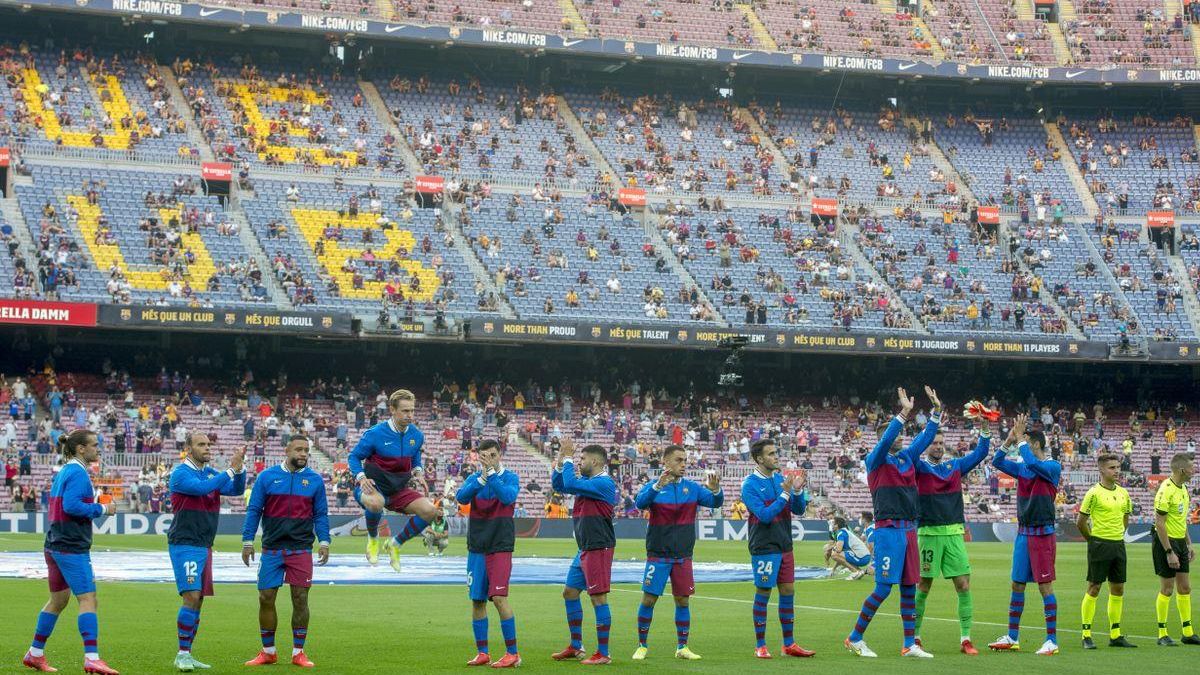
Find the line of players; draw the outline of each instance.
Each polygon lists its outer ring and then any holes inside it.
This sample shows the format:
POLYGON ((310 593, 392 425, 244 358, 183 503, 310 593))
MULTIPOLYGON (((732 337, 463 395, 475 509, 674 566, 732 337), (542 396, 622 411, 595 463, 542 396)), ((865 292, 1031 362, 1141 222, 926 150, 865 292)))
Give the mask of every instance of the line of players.
MULTIPOLYGON (((859 656, 875 657, 862 637, 876 611, 898 583, 901 587, 902 655, 928 658, 918 635, 926 599, 936 576, 952 579, 958 594, 962 653, 978 654, 970 640, 972 609, 962 501, 962 477, 985 459, 991 436, 983 419, 977 448, 965 457, 947 460, 939 431, 943 411, 935 390, 924 388, 933 408, 926 428, 903 449, 899 438, 915 401, 899 388, 900 411, 880 432, 879 442, 865 459, 873 502, 875 586, 844 645, 859 656)), ((294 435, 285 449, 285 462, 265 470, 254 484, 243 529, 243 560, 248 566, 255 555, 254 540, 261 522, 264 541, 258 576, 261 651, 247 666, 275 664, 276 594, 285 581, 292 590, 293 665, 314 667, 304 652, 308 621, 307 595, 312 578, 314 540, 318 545, 318 565, 328 561, 330 538, 323 478, 307 467, 309 439, 294 435)), ((603 446, 587 445, 576 459, 572 441, 564 439, 551 476, 554 490, 576 496, 572 517, 579 552, 569 567, 563 593, 570 643, 552 658, 600 665, 612 662, 607 648, 612 616, 607 603, 615 538, 613 522, 617 493, 603 446), (596 620, 597 651, 588 657, 582 646, 582 593, 589 594, 596 620)), ((85 648, 84 672, 117 673, 99 657, 95 586, 90 561, 92 520, 113 512, 93 502, 87 467, 100 457, 97 435, 81 429, 61 437, 60 449, 67 463, 52 485, 45 551, 51 595, 40 615, 24 666, 52 673, 42 650, 72 593, 81 605, 78 626, 85 648)), ((468 665, 520 666, 514 615, 507 598, 515 537, 513 511, 519 489, 518 476, 502 467, 498 443, 485 439, 478 448, 481 470, 467 478, 455 499, 470 506, 467 569, 477 655, 468 665), (497 606, 506 654, 492 663, 488 646, 487 603, 497 606)), ((649 513, 646 566, 637 620, 638 644, 633 660, 645 660, 654 608, 670 579, 675 607, 676 659, 700 660, 688 646, 696 510, 719 507, 725 502, 718 478, 710 473, 704 485, 688 479, 685 449, 672 445, 664 450, 661 477, 639 489, 635 504, 649 513)), ((204 434, 188 438, 186 459, 172 471, 170 485, 175 516, 168 534, 169 551, 182 603, 177 616, 178 650, 174 665, 181 673, 210 668, 191 655, 205 596, 212 595, 212 555, 221 495, 239 495, 245 490, 244 454, 235 452, 226 472, 209 467, 210 443, 204 434)), ((392 417, 367 431, 348 460, 359 484, 354 496, 364 509, 369 530, 368 559, 374 562, 383 547, 399 572, 399 547, 438 517, 435 505, 409 484, 420 472, 423 437, 412 421, 416 397, 401 389, 388 399, 392 417), (413 516, 399 534, 380 545, 376 529, 385 508, 413 516)), ((1026 428, 1026 417, 1020 415, 992 464, 1017 480, 1019 528, 1014 548, 1009 633, 989 645, 993 650, 1016 651, 1026 583, 1037 583, 1043 599, 1048 637, 1037 653, 1057 654, 1055 576, 1054 499, 1061 467, 1046 457, 1044 435, 1026 428)), ((755 592, 752 614, 758 658, 772 658, 765 642, 768 602, 776 587, 784 655, 806 657, 814 654, 794 643, 794 566, 791 517, 804 514, 809 499, 802 480, 781 476, 775 443, 763 438, 751 448, 756 470, 742 482, 742 499, 749 511, 749 545, 755 592)), ((1094 648, 1090 631, 1100 585, 1109 581, 1110 647, 1132 647, 1119 631, 1126 563, 1123 538, 1131 509, 1128 494, 1117 485, 1118 457, 1100 456, 1101 482, 1089 491, 1081 507, 1080 529, 1088 539, 1088 588, 1082 604, 1084 648, 1094 648)), ((1165 632, 1170 596, 1174 591, 1186 644, 1200 644, 1191 627, 1189 565, 1194 556, 1185 521, 1194 457, 1182 453, 1171 460, 1172 475, 1158 491, 1152 556, 1162 584, 1156 605, 1161 645, 1175 645, 1165 632)))

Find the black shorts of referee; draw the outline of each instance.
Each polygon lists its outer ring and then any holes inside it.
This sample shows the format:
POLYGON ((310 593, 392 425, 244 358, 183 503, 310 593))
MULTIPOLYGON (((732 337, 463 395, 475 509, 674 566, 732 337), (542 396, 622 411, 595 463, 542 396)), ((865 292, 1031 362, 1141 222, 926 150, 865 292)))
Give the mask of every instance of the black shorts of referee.
POLYGON ((1090 537, 1087 543, 1087 582, 1095 584, 1100 584, 1106 582, 1118 584, 1125 584, 1127 577, 1127 562, 1125 542, 1121 540, 1112 540, 1090 537))
POLYGON ((1159 578, 1174 578, 1178 573, 1190 573, 1190 564, 1187 544, 1187 540, 1183 538, 1169 538, 1170 547, 1176 554, 1179 564, 1177 568, 1171 568, 1167 561, 1167 551, 1162 546, 1156 533, 1153 529, 1151 533, 1152 543, 1152 555, 1155 573, 1159 578))

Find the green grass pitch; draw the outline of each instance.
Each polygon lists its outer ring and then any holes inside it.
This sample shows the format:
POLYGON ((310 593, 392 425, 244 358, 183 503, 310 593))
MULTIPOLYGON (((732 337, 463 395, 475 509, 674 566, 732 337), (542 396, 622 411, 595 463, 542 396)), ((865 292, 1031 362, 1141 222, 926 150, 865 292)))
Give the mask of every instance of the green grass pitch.
MULTIPOLYGON (((1157 648, 1153 600, 1159 584, 1152 572, 1148 545, 1130 545, 1130 573, 1123 625, 1139 650, 1108 650, 1104 593, 1100 597, 1096 619, 1098 651, 1084 653, 1079 646, 1079 604, 1083 592, 1084 546, 1066 543, 1059 547, 1057 585, 1061 654, 1050 659, 1032 654, 1044 638, 1040 599, 1034 586, 1028 589, 1020 653, 986 653, 972 659, 958 654, 955 595, 949 581, 937 581, 929 601, 923 639, 936 659, 920 662, 899 657, 901 635, 897 591, 887 601, 865 637, 881 658, 869 661, 851 655, 841 646, 873 581, 820 580, 796 583, 796 641, 818 653, 814 660, 781 659, 778 620, 773 597, 768 626, 768 644, 775 657, 771 662, 753 659, 752 590, 748 583, 699 584, 692 602, 692 647, 704 660, 688 663, 674 660, 673 610, 668 598, 659 603, 650 638, 650 657, 640 664, 628 660, 636 644, 636 606, 641 593, 635 585, 616 586, 611 594, 613 667, 648 672, 663 669, 700 673, 811 671, 838 668, 848 672, 895 673, 1012 673, 1016 670, 1059 673, 1192 672, 1200 661, 1200 647, 1157 648)), ((306 651, 324 674, 462 672, 474 651, 468 602, 463 586, 345 586, 314 586, 310 596, 312 618, 306 651)), ((124 673, 170 673, 176 646, 174 621, 179 602, 172 583, 99 583, 101 655, 124 673)), ((249 585, 218 584, 216 596, 206 601, 195 656, 213 665, 213 673, 245 672, 241 664, 258 652, 256 591, 249 585)), ((582 667, 575 663, 554 663, 548 656, 568 643, 560 586, 516 585, 510 597, 516 616, 524 671, 561 672, 582 667)), ((975 642, 979 648, 1006 631, 1010 544, 969 543, 974 572, 975 642)), ((23 672, 19 661, 30 640, 37 611, 46 598, 45 581, 0 580, 0 599, 7 619, 0 623, 0 673, 23 672)), ((82 654, 71 604, 46 649, 51 662, 65 672, 77 672, 82 654)), ((164 550, 165 537, 148 536, 97 536, 94 550, 164 550)), ((749 561, 745 542, 699 542, 697 561, 749 561)), ((517 556, 570 557, 576 550, 571 540, 518 540, 517 556)), ((0 550, 40 550, 41 535, 0 535, 0 550)), ((278 643, 282 655, 290 644, 288 599, 281 593, 278 643)), ((804 543, 796 546, 797 565, 820 565, 820 544, 804 543)), ((616 551, 619 558, 643 558, 641 541, 620 540, 616 551)), ((363 539, 334 541, 334 554, 361 554, 363 539)), ((594 618, 585 600, 584 647, 595 648, 594 618)), ((493 655, 504 651, 494 608, 490 612, 493 655)), ((239 551, 237 536, 218 538, 218 550, 239 551)), ((456 538, 449 553, 463 555, 466 543, 456 538)), ((1179 637, 1178 618, 1172 605, 1170 631, 1179 637)), ((405 547, 410 554, 424 554, 417 541, 405 547)), ((293 668, 277 664, 267 672, 293 668)), ((393 574, 384 564, 380 576, 393 574)))

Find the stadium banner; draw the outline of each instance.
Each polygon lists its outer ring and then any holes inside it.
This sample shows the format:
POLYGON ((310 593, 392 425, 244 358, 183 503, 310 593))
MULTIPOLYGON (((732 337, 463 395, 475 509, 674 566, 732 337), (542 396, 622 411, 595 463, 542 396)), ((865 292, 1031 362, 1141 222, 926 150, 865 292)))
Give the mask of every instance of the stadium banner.
POLYGON ((231 181, 233 167, 231 163, 221 162, 204 162, 201 166, 201 176, 203 180, 210 181, 231 181))
POLYGON ((6 147, 0 147, 0 168, 9 166, 11 159, 11 152, 10 148, 6 147))
POLYGON ((97 305, 88 303, 51 302, 0 298, 0 324, 16 324, 58 326, 70 326, 93 327, 97 325, 97 305))
POLYGON ((1147 214, 1147 223, 1148 227, 1157 229, 1160 228, 1172 228, 1175 224, 1175 215, 1173 211, 1149 211, 1147 214))
MULTIPOLYGON (((97 534, 134 535, 166 535, 174 516, 165 513, 149 514, 124 513, 95 520, 92 529, 97 534)), ((515 528, 518 538, 573 539, 571 519, 516 518, 515 528)), ((700 519, 695 522, 698 541, 746 541, 748 536, 748 520, 700 519)), ((49 525, 47 513, 0 512, 0 534, 45 534, 49 525)), ((1010 543, 1015 540, 1018 528, 1016 522, 975 523, 970 521, 967 525, 969 541, 1010 543)), ((829 525, 824 519, 795 519, 791 525, 794 541, 827 541, 830 537, 829 525)), ((335 515, 330 517, 331 534, 335 537, 366 537, 365 520, 360 516, 335 515)), ((617 539, 644 541, 648 522, 641 518, 617 518, 614 522, 617 539)), ((244 517, 243 513, 225 513, 219 518, 217 534, 240 536, 244 517)), ((1130 523, 1125 540, 1130 543, 1150 543, 1152 523, 1130 523)), ((1060 520, 1058 524, 1058 540, 1065 542, 1083 542, 1073 521, 1060 520)), ((448 518, 448 529, 453 536, 466 536, 467 517, 448 518)), ((394 532, 402 529, 408 517, 390 515, 385 517, 385 526, 394 532)), ((1200 525, 1189 525, 1189 531, 1193 540, 1200 538, 1200 525)))
POLYGON ((824 217, 835 217, 838 213, 838 203, 836 199, 832 198, 823 198, 813 197, 811 203, 811 212, 816 215, 824 217))
POLYGON ((618 38, 592 38, 518 30, 419 25, 358 16, 280 10, 206 6, 198 3, 161 0, 0 0, 1 5, 70 12, 132 16, 161 21, 209 24, 229 28, 248 27, 296 31, 335 36, 347 35, 426 44, 500 47, 530 52, 576 53, 630 59, 666 60, 738 66, 743 65, 810 71, 821 74, 855 72, 914 78, 937 78, 1024 83, 1151 84, 1200 82, 1200 68, 1145 68, 1054 66, 1025 64, 1003 65, 984 65, 856 55, 781 52, 669 42, 631 41, 618 38))
POLYGON ((1040 341, 1036 340, 951 337, 899 336, 892 334, 826 333, 750 328, 741 330, 730 328, 697 328, 693 326, 653 326, 629 324, 571 323, 486 319, 475 323, 470 339, 523 342, 537 341, 594 344, 623 344, 641 346, 674 346, 717 347, 724 338, 744 336, 749 339, 748 349, 812 352, 878 353, 891 354, 987 356, 1030 358, 1102 360, 1108 357, 1107 344, 1085 341, 1040 341))
POLYGON ((1200 361, 1200 343, 1166 342, 1153 341, 1148 343, 1150 356, 1152 361, 1200 361))
POLYGON ((999 206, 981 206, 977 208, 978 223, 983 224, 991 224, 998 225, 1000 222, 1000 210, 999 206))
POLYGON ((415 177, 415 191, 428 194, 439 194, 443 192, 444 188, 444 177, 440 176, 431 176, 419 175, 415 177))
POLYGON ((176 328, 209 331, 268 332, 291 334, 308 333, 330 335, 352 335, 351 314, 335 312, 291 312, 272 310, 230 309, 205 309, 112 305, 100 305, 97 325, 113 328, 176 328))
POLYGON ((642 207, 646 206, 646 190, 639 188, 620 188, 618 192, 618 200, 621 205, 630 206, 642 207))

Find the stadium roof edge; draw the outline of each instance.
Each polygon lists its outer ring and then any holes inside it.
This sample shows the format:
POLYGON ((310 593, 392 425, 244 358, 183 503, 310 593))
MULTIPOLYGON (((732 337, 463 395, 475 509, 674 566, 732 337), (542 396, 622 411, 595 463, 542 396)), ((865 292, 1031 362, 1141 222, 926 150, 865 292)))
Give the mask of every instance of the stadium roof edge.
POLYGON ((116 17, 228 27, 247 30, 257 28, 315 34, 378 39, 419 44, 497 47, 529 51, 743 67, 751 66, 814 72, 834 72, 892 76, 899 79, 939 78, 1012 83, 1087 85, 1176 85, 1200 82, 1200 66, 1150 69, 1124 68, 1098 68, 1020 64, 972 64, 850 55, 780 52, 752 49, 737 49, 722 45, 698 45, 678 43, 661 43, 511 30, 499 30, 412 24, 368 17, 212 6, 166 0, 0 0, 0 6, 26 11, 37 10, 108 15, 116 17))

